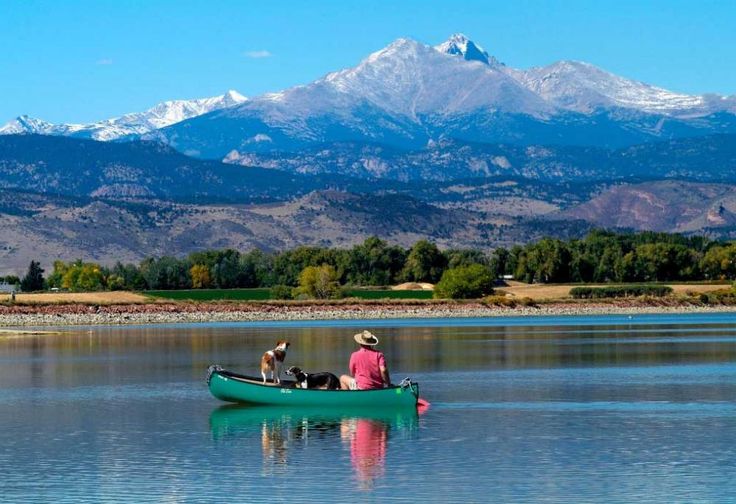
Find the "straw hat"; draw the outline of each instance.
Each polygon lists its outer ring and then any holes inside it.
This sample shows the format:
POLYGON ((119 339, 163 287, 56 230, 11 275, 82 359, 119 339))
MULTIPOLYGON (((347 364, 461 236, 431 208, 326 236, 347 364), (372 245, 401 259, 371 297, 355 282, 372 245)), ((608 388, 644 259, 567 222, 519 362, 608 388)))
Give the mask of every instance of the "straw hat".
POLYGON ((354 337, 355 341, 359 344, 373 346, 378 344, 378 338, 369 331, 365 330, 360 333, 355 334, 354 337))

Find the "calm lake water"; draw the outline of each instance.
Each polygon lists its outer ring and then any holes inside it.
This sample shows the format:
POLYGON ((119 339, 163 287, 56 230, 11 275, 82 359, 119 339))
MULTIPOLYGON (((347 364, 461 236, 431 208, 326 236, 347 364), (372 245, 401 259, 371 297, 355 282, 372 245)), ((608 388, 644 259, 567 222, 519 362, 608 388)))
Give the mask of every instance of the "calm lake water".
POLYGON ((481 502, 736 502, 736 315, 685 315, 681 316, 580 317, 190 325, 172 326, 67 328, 58 336, 0 338, 0 502, 352 502, 375 501, 481 502), (344 372, 356 329, 369 328, 380 337, 395 382, 410 375, 432 406, 424 414, 396 413, 356 417, 347 412, 304 413, 276 408, 229 407, 210 396, 203 379, 210 363, 248 374, 256 374, 260 355, 282 337, 293 342, 286 363, 314 371, 344 372))

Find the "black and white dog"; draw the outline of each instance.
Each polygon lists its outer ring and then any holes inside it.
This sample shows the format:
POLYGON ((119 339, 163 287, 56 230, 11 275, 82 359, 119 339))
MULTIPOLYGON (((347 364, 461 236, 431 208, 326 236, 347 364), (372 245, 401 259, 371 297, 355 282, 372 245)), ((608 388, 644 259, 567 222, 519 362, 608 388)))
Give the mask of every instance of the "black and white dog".
POLYGON ((296 380, 296 387, 306 389, 317 389, 336 390, 340 389, 340 382, 337 376, 329 372, 311 373, 311 374, 304 372, 298 367, 292 365, 286 372, 287 375, 294 376, 296 380))

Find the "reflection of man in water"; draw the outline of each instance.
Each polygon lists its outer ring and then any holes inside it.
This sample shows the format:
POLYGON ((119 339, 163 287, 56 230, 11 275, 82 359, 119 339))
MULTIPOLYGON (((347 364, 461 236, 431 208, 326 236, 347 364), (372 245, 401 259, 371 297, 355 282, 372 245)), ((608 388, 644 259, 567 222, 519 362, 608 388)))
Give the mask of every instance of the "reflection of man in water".
POLYGON ((385 460, 388 435, 388 425, 382 421, 365 418, 348 418, 343 420, 341 431, 343 440, 350 440, 351 454, 351 461, 358 480, 360 489, 371 489, 377 479, 383 476, 385 472, 385 460))

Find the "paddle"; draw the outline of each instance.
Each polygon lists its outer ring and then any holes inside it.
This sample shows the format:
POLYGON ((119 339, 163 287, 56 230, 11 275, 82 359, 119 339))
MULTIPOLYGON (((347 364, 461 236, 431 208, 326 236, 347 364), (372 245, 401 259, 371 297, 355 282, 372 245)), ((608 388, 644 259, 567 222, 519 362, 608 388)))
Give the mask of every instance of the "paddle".
POLYGON ((417 410, 419 414, 423 414, 424 413, 429 409, 430 403, 424 399, 422 398, 418 398, 417 403, 417 410))

